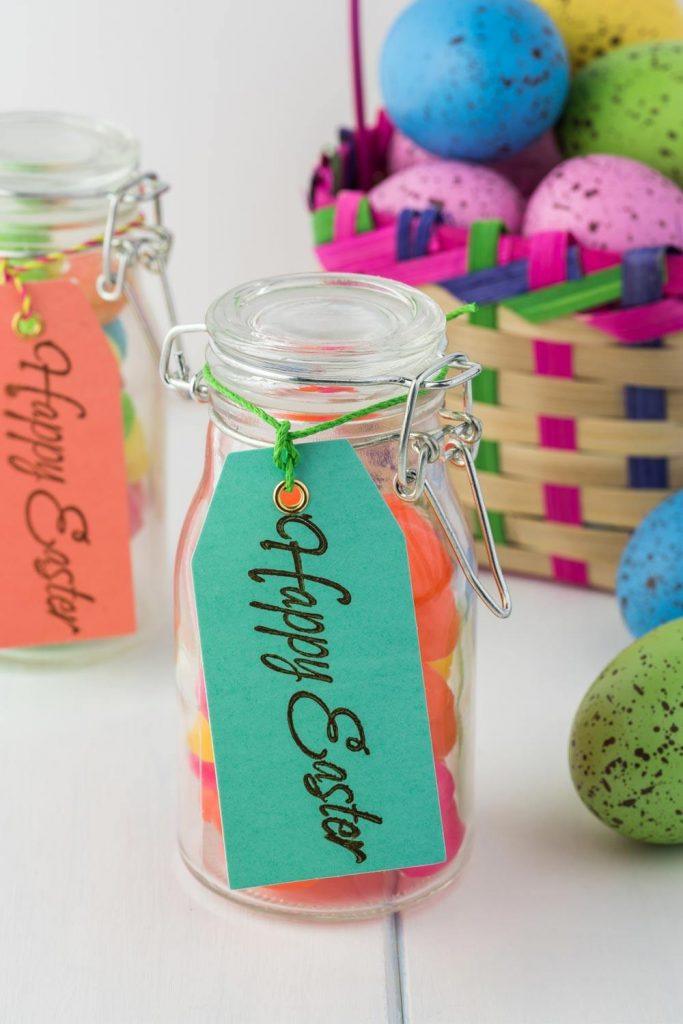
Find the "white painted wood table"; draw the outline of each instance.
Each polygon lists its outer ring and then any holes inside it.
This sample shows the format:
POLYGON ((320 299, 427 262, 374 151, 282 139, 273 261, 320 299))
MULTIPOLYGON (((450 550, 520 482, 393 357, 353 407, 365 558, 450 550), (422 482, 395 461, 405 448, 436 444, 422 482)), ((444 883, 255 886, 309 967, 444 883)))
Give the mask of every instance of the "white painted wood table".
MULTIPOLYGON (((472 857, 460 880, 446 895, 397 918, 356 924, 319 925, 269 917, 220 900, 190 878, 175 852, 175 708, 169 633, 113 663, 53 675, 3 669, 0 680, 0 1024, 214 1024, 320 1024, 394 1024, 678 1024, 683 1018, 683 850, 650 848, 625 842, 592 819, 573 794, 566 765, 567 733, 580 697, 598 671, 628 641, 612 598, 513 579, 514 615, 506 624, 480 613, 478 699, 478 829, 472 857)), ((188 406, 173 411, 170 521, 175 533, 199 469, 203 416, 188 406)))

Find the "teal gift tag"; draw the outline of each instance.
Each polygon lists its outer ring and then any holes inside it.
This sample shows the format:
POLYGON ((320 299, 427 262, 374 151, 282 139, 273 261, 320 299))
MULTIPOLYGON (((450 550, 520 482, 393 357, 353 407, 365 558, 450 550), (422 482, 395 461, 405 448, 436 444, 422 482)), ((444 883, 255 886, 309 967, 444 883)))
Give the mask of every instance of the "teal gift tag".
POLYGON ((349 442, 339 440, 303 444, 298 475, 311 496, 304 510, 285 514, 274 504, 274 490, 281 481, 270 449, 234 453, 225 462, 193 559, 193 574, 229 882, 233 889, 439 863, 446 859, 405 543, 401 530, 349 442))

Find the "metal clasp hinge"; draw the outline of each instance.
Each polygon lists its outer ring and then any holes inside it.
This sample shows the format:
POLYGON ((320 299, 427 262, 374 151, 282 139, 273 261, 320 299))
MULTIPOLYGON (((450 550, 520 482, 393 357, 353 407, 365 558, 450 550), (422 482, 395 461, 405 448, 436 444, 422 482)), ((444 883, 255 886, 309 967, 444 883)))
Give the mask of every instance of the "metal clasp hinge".
POLYGON ((179 339, 188 334, 207 333, 206 325, 202 323, 173 326, 167 333, 163 343, 160 356, 159 369, 161 380, 164 385, 182 396, 200 402, 207 402, 209 398, 209 389, 203 379, 201 370, 191 375, 185 361, 181 364, 177 357, 178 352, 177 345, 179 339), (174 371, 171 366, 175 352, 177 366, 174 371))
MULTIPOLYGON (((178 320, 173 296, 167 271, 167 263, 174 237, 163 222, 161 199, 170 187, 154 172, 143 172, 126 181, 119 189, 109 195, 109 205, 102 245, 102 271, 97 279, 96 285, 99 296, 106 301, 117 302, 125 291, 127 270, 137 262, 160 276, 164 300, 170 324, 175 325, 178 320), (135 204, 152 203, 153 223, 136 226, 117 237, 116 230, 120 209, 123 203, 135 204)), ((175 357, 180 375, 186 377, 187 371, 181 334, 175 337, 175 357)))
POLYGON ((485 605, 498 617, 507 618, 511 611, 511 602, 507 585, 498 557, 495 543, 474 462, 482 434, 481 422, 472 414, 471 380, 481 371, 480 365, 469 362, 463 354, 454 354, 444 358, 417 377, 410 388, 399 444, 395 489, 399 497, 408 502, 416 502, 424 493, 429 501, 469 584, 485 605), (427 465, 441 460, 466 468, 490 568, 498 594, 498 600, 487 591, 478 575, 476 566, 471 565, 449 518, 427 476, 427 465), (443 410, 440 415, 448 422, 442 429, 428 433, 411 433, 411 427, 419 394, 442 368, 454 364, 461 368, 461 373, 439 382, 445 388, 465 386, 462 412, 443 410), (408 468, 410 447, 418 454, 415 468, 408 468))

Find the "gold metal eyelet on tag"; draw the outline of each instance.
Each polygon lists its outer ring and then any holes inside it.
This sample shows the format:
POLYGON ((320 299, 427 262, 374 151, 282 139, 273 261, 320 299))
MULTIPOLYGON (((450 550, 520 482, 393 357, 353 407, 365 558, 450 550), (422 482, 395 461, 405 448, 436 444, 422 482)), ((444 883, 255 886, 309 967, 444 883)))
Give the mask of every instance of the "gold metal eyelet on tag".
POLYGON ((43 332, 45 325, 42 317, 37 313, 33 312, 26 316, 19 310, 13 317, 11 323, 12 328, 19 337, 28 339, 37 337, 43 332))
POLYGON ((286 490, 284 481, 280 482, 275 488, 273 494, 274 505, 281 511, 287 514, 294 514, 303 511, 308 505, 310 498, 310 494, 308 489, 302 482, 295 480, 290 491, 286 490))

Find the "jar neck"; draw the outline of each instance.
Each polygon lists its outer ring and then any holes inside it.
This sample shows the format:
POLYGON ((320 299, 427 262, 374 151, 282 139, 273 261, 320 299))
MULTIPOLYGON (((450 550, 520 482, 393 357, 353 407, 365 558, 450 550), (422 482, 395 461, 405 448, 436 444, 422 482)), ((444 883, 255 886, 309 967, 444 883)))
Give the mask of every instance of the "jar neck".
MULTIPOLYGON (((210 400, 210 417, 213 424, 218 445, 229 448, 231 442, 247 447, 268 447, 274 444, 274 428, 254 414, 236 405, 213 391, 210 400)), ((343 438, 348 440, 356 447, 388 437, 398 438, 404 421, 405 402, 387 409, 380 410, 321 431, 300 440, 320 441, 343 438)), ((444 402, 443 392, 430 392, 420 397, 413 415, 412 431, 424 431, 434 426, 444 402)), ((331 403, 328 411, 314 414, 281 410, 270 408, 268 413, 278 420, 287 419, 291 424, 292 430, 296 432, 334 420, 344 413, 335 412, 335 403, 331 403)))
MULTIPOLYGON (((31 259, 53 252, 68 253, 103 237, 109 208, 109 196, 101 196, 65 198, 0 196, 0 256, 12 260, 31 259)), ((125 231, 139 216, 138 203, 120 204, 115 231, 125 231)))
MULTIPOLYGON (((273 444, 273 429, 220 392, 222 388, 280 421, 288 420, 297 432, 322 423, 350 417, 351 421, 319 436, 375 437, 400 430, 408 391, 414 379, 435 375, 442 367, 446 343, 446 318, 437 304, 422 291, 395 282, 365 275, 315 273, 254 280, 224 293, 211 305, 205 317, 209 340, 206 356, 210 374, 206 375, 214 421, 220 430, 251 438, 256 443, 273 444), (388 401, 399 403, 387 409, 380 407, 388 401)), ((441 406, 443 393, 435 389, 420 396, 419 417, 427 416, 441 406)))

